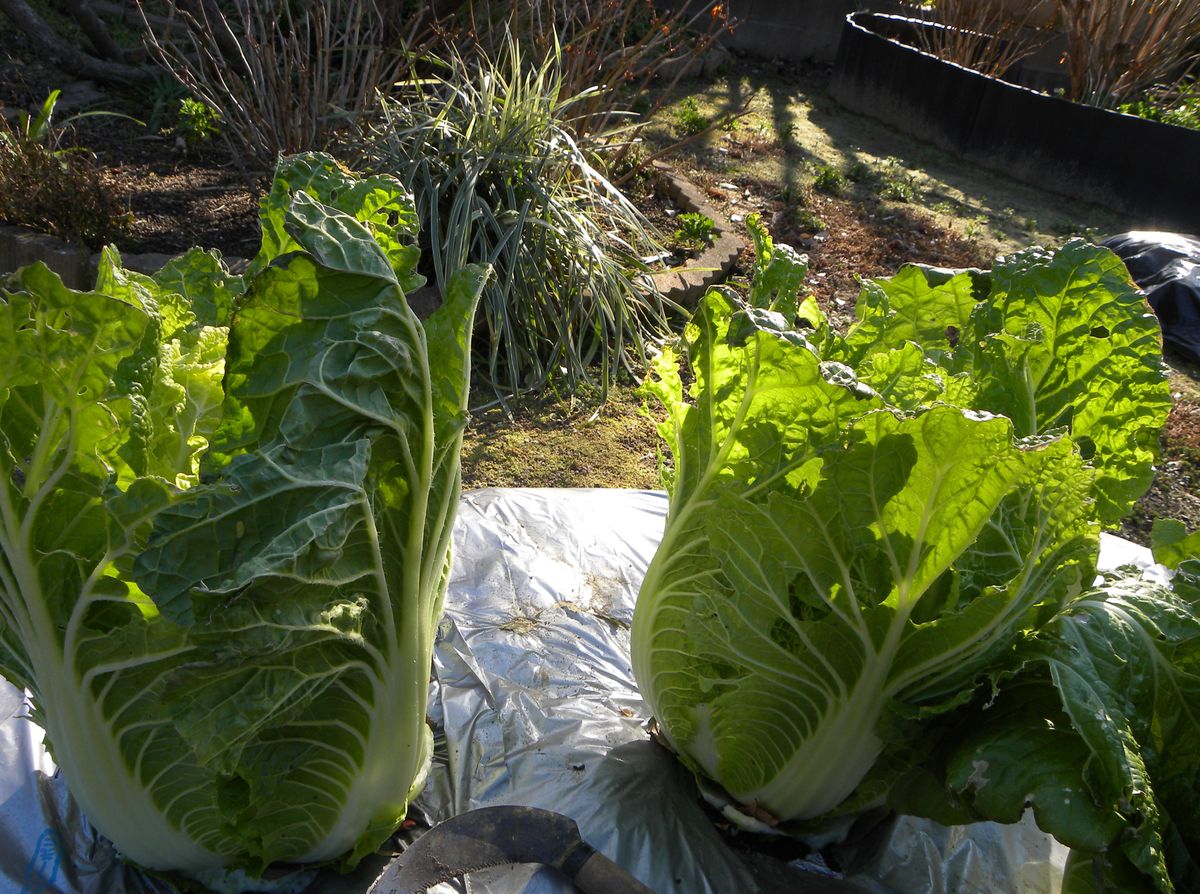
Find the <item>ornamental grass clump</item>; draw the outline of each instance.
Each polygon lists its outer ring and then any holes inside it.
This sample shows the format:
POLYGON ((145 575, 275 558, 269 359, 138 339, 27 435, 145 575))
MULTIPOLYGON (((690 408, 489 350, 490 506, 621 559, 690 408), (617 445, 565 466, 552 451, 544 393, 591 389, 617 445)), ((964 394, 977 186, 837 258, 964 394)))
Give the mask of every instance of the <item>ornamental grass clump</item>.
POLYGON ((1058 21, 1066 39, 1065 60, 1069 82, 1068 97, 1077 101, 1108 108, 1135 101, 1150 87, 1180 83, 1200 60, 1200 0, 1058 0, 1058 21))
MULTIPOLYGON (((453 29, 457 47, 464 46, 464 36, 474 39, 485 54, 500 56, 511 35, 534 57, 543 57, 561 48, 562 93, 577 97, 572 113, 574 131, 580 136, 605 135, 615 128, 635 130, 656 113, 685 75, 701 71, 703 58, 720 36, 733 28, 726 5, 714 0, 683 4, 672 10, 650 0, 525 0, 519 4, 499 0, 469 0, 442 24, 453 29), (651 103, 640 117, 630 116, 630 102, 647 100, 651 103)), ((618 156, 627 151, 628 142, 616 152, 618 156)))
POLYGON ((607 178, 599 145, 578 139, 572 128, 573 109, 599 87, 574 96, 563 95, 560 59, 556 52, 532 66, 513 40, 498 58, 449 56, 431 77, 412 79, 381 100, 378 113, 352 151, 361 167, 398 176, 413 192, 421 222, 426 271, 441 289, 456 272, 472 261, 493 264, 497 275, 484 291, 476 336, 477 379, 501 399, 552 384, 567 393, 588 382, 604 389, 621 370, 635 370, 650 340, 666 330, 664 300, 639 277, 646 267, 640 258, 661 252, 642 214, 607 178))

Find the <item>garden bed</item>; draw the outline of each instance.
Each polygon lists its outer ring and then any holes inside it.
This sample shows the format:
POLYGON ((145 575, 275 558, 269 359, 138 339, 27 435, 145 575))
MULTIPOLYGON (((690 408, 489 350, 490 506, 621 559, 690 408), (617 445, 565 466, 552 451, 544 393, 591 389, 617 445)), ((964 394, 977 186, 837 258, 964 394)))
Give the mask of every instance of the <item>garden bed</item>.
POLYGON ((1137 229, 1195 230, 1200 201, 1200 132, 1072 102, 949 63, 913 47, 915 29, 942 26, 896 16, 857 12, 847 17, 830 88, 831 94, 849 110, 872 117, 979 164, 1072 199, 1086 198, 1130 215, 1137 229))
MULTIPOLYGON (((749 252, 744 243, 744 219, 758 212, 779 239, 810 255, 808 287, 838 327, 850 324, 861 277, 888 276, 908 261, 958 268, 989 263, 995 254, 1081 232, 1095 238, 1130 226, 1084 203, 1052 212, 1061 202, 914 144, 867 118, 845 112, 829 99, 827 69, 776 66, 736 59, 719 78, 684 83, 687 94, 741 104, 749 91, 757 95, 751 116, 667 156, 670 166, 691 183, 710 216, 726 221, 741 251, 728 271, 735 282, 749 271, 749 252), (869 168, 868 174, 829 193, 813 187, 815 173, 827 166, 869 168), (892 201, 885 196, 892 174, 916 185, 911 201, 892 201), (883 158, 899 157, 891 173, 883 158)), ((628 379, 611 390, 605 404, 598 387, 561 400, 553 394, 476 414, 464 445, 464 478, 468 487, 537 485, 653 488, 657 480, 657 440, 653 420, 641 414, 641 402, 628 379)), ((227 257, 246 257, 257 251, 256 192, 242 181, 219 142, 195 149, 121 119, 91 118, 80 131, 80 142, 101 157, 105 175, 133 213, 132 230, 119 246, 126 256, 141 252, 176 253, 195 243, 220 249, 227 257)), ((1177 405, 1168 425, 1159 479, 1123 532, 1144 543, 1152 517, 1173 516, 1200 528, 1200 409, 1197 370, 1174 361, 1177 405)), ((12 106, 34 102, 57 83, 54 71, 27 63, 22 80, 0 85, 0 99, 12 106)), ((116 95, 100 107, 129 110, 116 95)))

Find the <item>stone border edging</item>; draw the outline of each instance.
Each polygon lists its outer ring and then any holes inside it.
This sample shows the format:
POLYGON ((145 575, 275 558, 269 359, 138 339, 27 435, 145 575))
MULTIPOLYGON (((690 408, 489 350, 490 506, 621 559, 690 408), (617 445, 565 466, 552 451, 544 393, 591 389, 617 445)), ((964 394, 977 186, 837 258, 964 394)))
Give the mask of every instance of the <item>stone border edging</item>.
POLYGON ((0 275, 14 272, 23 266, 42 261, 63 279, 64 284, 78 291, 93 288, 95 281, 91 250, 79 245, 68 243, 53 236, 42 234, 14 225, 0 224, 0 275))
POLYGON ((700 188, 665 164, 656 161, 652 167, 664 178, 670 198, 689 212, 703 214, 714 222, 714 239, 699 255, 681 267, 649 275, 652 286, 667 299, 685 307, 693 307, 707 290, 727 277, 743 244, 733 233, 733 226, 726 218, 706 197, 700 188))

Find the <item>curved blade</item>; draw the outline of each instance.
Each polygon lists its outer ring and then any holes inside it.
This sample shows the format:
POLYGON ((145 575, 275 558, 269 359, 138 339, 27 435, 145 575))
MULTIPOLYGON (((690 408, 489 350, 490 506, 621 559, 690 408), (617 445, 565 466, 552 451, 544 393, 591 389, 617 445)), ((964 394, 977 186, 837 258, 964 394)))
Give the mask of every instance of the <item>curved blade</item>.
POLYGON ((556 868, 573 878, 595 851, 582 840, 576 823, 567 816, 542 809, 516 806, 498 806, 477 809, 448 819, 426 833, 389 865, 370 890, 368 894, 415 894, 443 882, 483 868, 514 863, 540 863, 556 868))

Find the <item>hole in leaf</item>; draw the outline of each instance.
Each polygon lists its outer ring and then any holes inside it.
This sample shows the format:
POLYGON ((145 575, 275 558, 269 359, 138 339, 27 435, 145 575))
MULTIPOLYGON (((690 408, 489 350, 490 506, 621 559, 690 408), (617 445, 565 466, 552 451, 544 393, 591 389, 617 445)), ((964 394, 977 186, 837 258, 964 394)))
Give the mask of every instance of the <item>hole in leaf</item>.
POLYGON ((801 641, 797 633, 791 625, 784 618, 777 618, 771 626, 770 637, 776 644, 790 653, 795 654, 799 652, 801 647, 801 641))
POLYGON ((1094 338, 1101 339, 1109 338, 1111 334, 1110 330, 1106 327, 1102 326, 1096 326, 1091 329, 1089 334, 1094 338))

